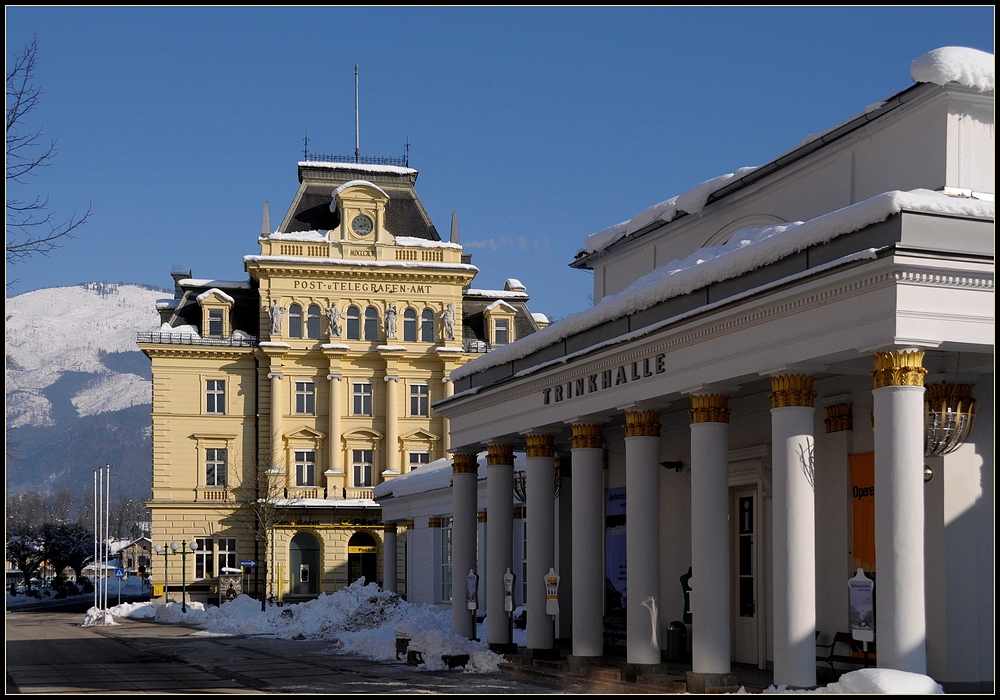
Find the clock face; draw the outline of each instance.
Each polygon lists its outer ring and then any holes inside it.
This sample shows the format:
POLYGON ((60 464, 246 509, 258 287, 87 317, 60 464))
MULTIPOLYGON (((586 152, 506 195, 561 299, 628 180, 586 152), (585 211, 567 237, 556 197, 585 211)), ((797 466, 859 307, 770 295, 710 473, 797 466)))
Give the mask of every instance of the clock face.
POLYGON ((374 227, 373 219, 366 215, 358 215, 353 220, 351 226, 354 233, 362 236, 370 234, 374 227))

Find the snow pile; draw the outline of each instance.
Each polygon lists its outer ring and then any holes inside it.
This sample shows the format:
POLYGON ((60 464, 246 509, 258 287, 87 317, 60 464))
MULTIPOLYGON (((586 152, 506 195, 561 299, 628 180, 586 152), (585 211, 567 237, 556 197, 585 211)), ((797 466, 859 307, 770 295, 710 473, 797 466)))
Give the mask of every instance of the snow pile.
POLYGON ((995 58, 993 54, 966 47, 943 47, 931 51, 913 61, 910 70, 911 78, 918 83, 931 83, 943 86, 951 81, 982 92, 993 92, 995 84, 995 58))
POLYGON ((943 688, 931 678, 926 675, 883 668, 867 668, 842 674, 838 681, 814 690, 789 690, 786 685, 771 686, 763 691, 764 693, 839 694, 909 694, 944 694, 943 688))
MULTIPOLYGON (((261 635, 284 639, 318 639, 331 641, 333 652, 353 654, 380 661, 396 661, 396 637, 409 638, 409 649, 420 652, 424 660, 423 670, 442 670, 448 668, 441 655, 467 655, 471 658, 464 670, 472 672, 496 672, 505 658, 490 651, 487 644, 464 638, 451 632, 451 611, 431 606, 410 604, 394 593, 381 591, 376 584, 365 584, 363 579, 333 594, 322 594, 316 599, 281 607, 269 606, 262 612, 260 602, 244 594, 218 607, 189 602, 185 613, 179 604, 132 603, 112 607, 109 612, 113 616, 195 625, 212 634, 261 635)), ((88 621, 100 614, 92 609, 87 616, 88 621)))
POLYGON ((523 357, 592 327, 650 307, 669 298, 685 294, 713 283, 736 277, 805 249, 885 220, 903 210, 989 219, 994 219, 994 203, 951 196, 923 189, 910 192, 891 191, 804 222, 795 222, 737 230, 725 244, 700 249, 685 258, 670 262, 641 277, 620 293, 605 297, 596 305, 478 358, 451 372, 451 379, 456 380, 523 357))

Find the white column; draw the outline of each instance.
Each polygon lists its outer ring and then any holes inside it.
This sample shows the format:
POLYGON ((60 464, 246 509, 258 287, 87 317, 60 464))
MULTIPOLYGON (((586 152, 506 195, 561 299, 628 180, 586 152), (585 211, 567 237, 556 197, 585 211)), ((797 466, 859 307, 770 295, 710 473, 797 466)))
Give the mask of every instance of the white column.
POLYGON ((876 593, 876 624, 878 667, 926 674, 926 620, 925 616, 923 438, 924 415, 923 352, 900 350, 876 353, 874 360, 875 482, 875 531, 877 572, 876 593))
MULTIPOLYGON (((443 448, 444 452, 450 451, 451 444, 450 439, 450 420, 442 415, 442 432, 443 448)), ((454 392, 454 383, 447 374, 442 380, 444 392, 444 398, 448 398, 452 396, 454 392)))
POLYGON ((554 455, 552 435, 527 435, 527 447, 525 496, 527 500, 527 539, 527 648, 546 650, 553 648, 553 618, 545 612, 546 604, 545 576, 554 565, 554 455))
POLYGON ((329 448, 328 467, 326 471, 328 499, 340 495, 340 488, 346 486, 344 475, 346 471, 343 459, 341 409, 341 403, 340 386, 343 379, 342 375, 338 373, 330 373, 327 377, 329 384, 329 407, 328 405, 330 433, 327 441, 329 448), (341 477, 335 481, 336 476, 341 477))
POLYGON ((503 575, 512 566, 513 556, 513 449, 507 445, 489 445, 487 463, 487 575, 489 579, 487 590, 487 641, 490 645, 505 648, 511 644, 510 613, 504 610, 504 598, 503 575))
POLYGON ((692 395, 691 447, 692 559, 691 597, 692 625, 692 670, 696 673, 730 673, 730 592, 728 506, 728 397, 723 395, 692 395))
POLYGON ((782 375, 771 378, 773 473, 773 555, 774 683, 798 687, 816 686, 816 582, 815 577, 814 412, 813 403, 816 393, 812 388, 813 377, 804 375, 782 375))
POLYGON ((270 414, 271 460, 270 468, 286 468, 281 442, 282 427, 281 422, 282 415, 281 404, 281 383, 284 378, 280 371, 272 371, 267 375, 271 382, 270 414))
POLYGON ((659 585, 659 436, 660 428, 658 411, 627 411, 625 427, 627 569, 627 662, 633 664, 660 664, 659 585))
POLYGON ((466 594, 466 579, 470 571, 476 572, 477 496, 477 454, 454 454, 452 485, 452 632, 470 639, 475 638, 475 611, 468 609, 466 594))
POLYGON ((603 437, 600 425, 572 425, 572 432, 572 575, 573 597, 572 623, 573 656, 596 657, 603 655, 603 620, 605 571, 603 554, 604 542, 603 437))
POLYGON ((397 551, 397 526, 393 523, 384 524, 383 539, 383 590, 389 592, 398 592, 397 551))
MULTIPOLYGON (((385 378, 386 388, 386 415, 385 419, 386 431, 386 470, 392 473, 400 473, 399 456, 400 452, 398 438, 398 383, 401 377, 387 374, 385 378)), ((378 478, 372 483, 376 483, 382 480, 378 478)))

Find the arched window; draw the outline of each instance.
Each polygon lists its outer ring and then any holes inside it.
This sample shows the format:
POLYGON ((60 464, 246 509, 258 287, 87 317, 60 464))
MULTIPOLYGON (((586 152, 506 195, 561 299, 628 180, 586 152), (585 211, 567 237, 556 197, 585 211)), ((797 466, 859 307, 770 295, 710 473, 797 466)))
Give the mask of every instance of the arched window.
POLYGON ((365 309, 364 322, 364 339, 371 341, 378 341, 378 312, 376 308, 370 306, 365 309))
POLYGON ((292 338, 303 338, 303 330, 302 307, 297 304, 291 304, 289 307, 288 318, 289 316, 288 335, 292 338))
POLYGON ((424 309, 421 315, 421 342, 425 342, 430 343, 434 342, 434 312, 430 309, 424 309))
POLYGON ((361 340, 360 319, 360 312, 358 307, 354 306, 350 306, 347 310, 347 338, 350 340, 361 340))
POLYGON ((320 335, 320 308, 316 305, 310 305, 307 310, 306 321, 306 337, 312 339, 319 339, 320 335))
POLYGON ((404 311, 403 332, 403 340, 407 342, 416 342, 417 338, 417 318, 415 310, 408 308, 404 311))

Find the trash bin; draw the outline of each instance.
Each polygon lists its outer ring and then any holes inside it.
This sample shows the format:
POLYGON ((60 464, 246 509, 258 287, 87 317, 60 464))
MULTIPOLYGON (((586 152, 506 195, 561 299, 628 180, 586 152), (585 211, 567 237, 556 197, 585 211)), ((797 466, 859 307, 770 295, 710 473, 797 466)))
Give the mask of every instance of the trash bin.
POLYGON ((668 661, 675 662, 686 660, 687 644, 687 632, 685 624, 683 622, 675 620, 668 625, 666 632, 666 657, 668 661))

